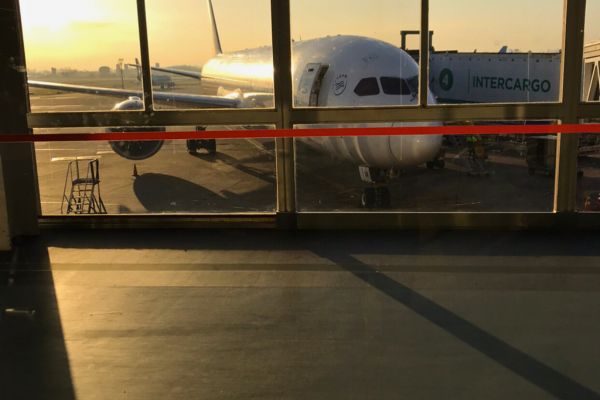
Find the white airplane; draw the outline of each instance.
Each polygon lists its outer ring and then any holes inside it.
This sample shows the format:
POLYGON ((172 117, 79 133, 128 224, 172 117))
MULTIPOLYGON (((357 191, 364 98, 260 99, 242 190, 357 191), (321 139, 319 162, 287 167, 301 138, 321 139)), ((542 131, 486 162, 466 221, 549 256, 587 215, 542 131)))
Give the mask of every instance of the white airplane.
MULTIPOLYGON (((292 77, 295 107, 354 107, 416 104, 417 98, 419 69, 417 63, 404 51, 383 41, 364 37, 339 35, 304 41, 295 41, 292 45, 292 77)), ((215 55, 202 66, 201 73, 164 68, 153 69, 199 79, 204 95, 153 92, 155 102, 163 102, 206 108, 272 107, 274 103, 273 88, 273 59, 271 46, 226 54, 222 52, 212 2, 208 0, 213 36, 215 55)), ((386 183, 397 171, 407 167, 428 163, 443 167, 442 160, 436 161, 441 148, 442 136, 417 135, 412 136, 344 137, 325 137, 303 139, 312 147, 322 152, 346 159, 358 165, 361 179, 368 184, 362 195, 362 205, 369 209, 390 206, 390 195, 386 183)), ((112 89, 34 81, 30 81, 28 86, 74 92, 129 98, 115 105, 114 110, 133 110, 143 108, 142 91, 136 90, 112 89)), ((162 141, 148 142, 112 142, 111 146, 117 154, 130 159, 144 159, 153 155, 162 147, 162 141)), ((429 104, 436 102, 430 91, 428 95, 429 104)), ((368 125, 345 124, 344 127, 363 127, 368 125)), ((399 122, 379 125, 397 126, 404 125, 399 122)), ((333 125, 321 125, 330 129, 333 125)))

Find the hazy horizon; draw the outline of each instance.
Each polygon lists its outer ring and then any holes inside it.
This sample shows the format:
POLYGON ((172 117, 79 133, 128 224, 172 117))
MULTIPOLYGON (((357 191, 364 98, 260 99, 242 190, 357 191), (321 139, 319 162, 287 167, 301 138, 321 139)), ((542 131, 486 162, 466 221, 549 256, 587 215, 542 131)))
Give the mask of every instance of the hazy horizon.
MULTIPOLYGON (((21 0, 21 5, 27 64, 31 70, 45 71, 51 68, 96 71, 103 64, 113 69, 120 58, 131 63, 139 54, 136 0, 54 0, 51 5, 45 0, 21 0)), ((505 45, 514 50, 541 52, 558 51, 561 47, 563 0, 506 0, 502 2, 483 2, 474 5, 466 0, 430 0, 430 29, 434 31, 433 43, 436 50, 483 51, 497 51, 505 45)), ((292 38, 296 40, 339 34, 348 34, 374 37, 400 46, 400 30, 419 30, 420 0, 379 0, 366 3, 350 0, 291 0, 292 38)), ((212 54, 212 40, 206 0, 146 0, 151 62, 163 65, 186 65, 200 67, 212 54)), ((270 0, 213 0, 223 50, 227 52, 271 44, 270 0)), ((600 40, 600 28, 586 24, 586 43, 600 40)), ((600 2, 588 3, 588 22, 600 14, 600 2)), ((414 48, 418 43, 415 37, 410 43, 414 48)))

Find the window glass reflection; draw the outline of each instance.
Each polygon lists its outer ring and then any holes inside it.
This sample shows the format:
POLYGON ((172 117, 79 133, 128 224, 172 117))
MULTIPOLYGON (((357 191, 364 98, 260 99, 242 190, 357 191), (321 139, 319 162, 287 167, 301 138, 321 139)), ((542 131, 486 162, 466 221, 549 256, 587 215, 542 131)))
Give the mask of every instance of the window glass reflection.
POLYGON ((132 96, 142 97, 142 85, 136 78, 136 71, 126 64, 128 58, 139 58, 139 37, 136 2, 132 0, 123 1, 111 0, 80 0, 76 1, 62 0, 51 1, 37 0, 21 0, 20 4, 26 57, 27 61, 31 108, 33 112, 54 112, 111 110, 116 103, 132 96))
MULTIPOLYGON (((36 143, 35 147, 42 215, 111 214, 164 214, 273 212, 275 208, 275 168, 274 139, 238 139, 224 140, 198 139, 194 140, 156 141, 130 141, 58 142, 36 143)), ((120 128, 114 127, 106 130, 117 133, 143 131, 176 131, 203 130, 205 127, 156 127, 120 128)), ((35 133, 61 133, 106 132, 100 128, 69 129, 37 129, 35 133)), ((206 130, 241 130, 249 128, 236 126, 218 127, 208 126, 206 130)), ((267 130, 273 127, 260 127, 267 130)))
POLYGON ((586 1, 586 20, 585 24, 583 72, 582 100, 590 102, 600 101, 600 34, 600 30, 596 23, 600 15, 600 2, 596 1, 586 1))
POLYGON ((237 108, 273 108, 273 66, 270 0, 221 0, 201 1, 177 0, 147 0, 146 4, 147 10, 152 82, 154 90, 154 100, 158 109, 237 108))
MULTIPOLYGON (((578 154, 577 189, 577 206, 578 210, 592 212, 600 212, 600 134, 594 134, 588 133, 586 134, 580 134, 578 154)), ((597 121, 592 122, 597 123, 597 121)))
MULTIPOLYGON (((321 1, 317 0, 291 0, 290 4, 292 64, 294 107, 363 107, 414 105, 418 102, 418 96, 404 87, 397 88, 399 82, 418 77, 419 69, 416 57, 399 48, 401 29, 417 30, 420 23, 420 2, 413 0, 398 2, 379 0, 367 2, 351 2, 340 0, 321 1), (386 82, 386 87, 379 87, 379 79, 386 76, 395 81, 386 82)), ((418 91, 418 84, 413 88, 418 91)))
POLYGON ((558 102, 561 58, 563 15, 563 0, 518 0, 470 2, 462 1, 430 0, 430 24, 432 39, 430 62, 430 87, 439 103, 558 102), (543 23, 532 23, 532 21, 543 21, 543 23))
MULTIPOLYGON (((333 137, 296 139, 296 177, 298 206, 301 211, 388 211, 411 212, 508 212, 551 211, 553 206, 556 141, 556 135, 490 135, 421 136, 333 137)), ((301 125, 296 129, 335 127, 330 125, 301 125)), ((343 125, 356 128, 387 125, 381 124, 343 125)), ((412 124, 395 123, 394 126, 417 126, 412 124)), ((419 125, 437 125, 434 123, 422 123, 419 125)))

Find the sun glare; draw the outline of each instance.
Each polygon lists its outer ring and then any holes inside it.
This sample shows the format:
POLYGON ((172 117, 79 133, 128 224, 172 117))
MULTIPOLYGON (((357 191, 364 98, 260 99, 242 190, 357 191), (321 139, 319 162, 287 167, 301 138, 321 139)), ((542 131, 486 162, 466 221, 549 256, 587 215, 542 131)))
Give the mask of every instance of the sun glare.
POLYGON ((108 17, 105 6, 100 5, 96 0, 56 0, 52 1, 42 0, 21 0, 21 11, 24 29, 29 31, 36 30, 47 30, 55 32, 66 30, 77 24, 81 24, 99 22, 105 21, 108 17))
POLYGON ((132 0, 20 0, 23 31, 28 69, 33 70, 49 70, 53 68, 66 68, 96 70, 100 65, 112 65, 118 58, 135 57, 139 54, 136 2, 132 0))

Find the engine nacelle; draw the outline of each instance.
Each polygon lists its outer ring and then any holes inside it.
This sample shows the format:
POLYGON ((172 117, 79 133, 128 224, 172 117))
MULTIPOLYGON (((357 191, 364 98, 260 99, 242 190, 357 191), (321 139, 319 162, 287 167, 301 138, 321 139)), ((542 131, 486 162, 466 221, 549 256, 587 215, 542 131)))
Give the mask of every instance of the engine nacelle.
MULTIPOLYGON (((159 151, 165 142, 159 139, 158 141, 108 141, 111 147, 119 156, 132 160, 142 160, 151 157, 159 151)), ((113 111, 132 110, 139 110, 143 109, 143 101, 138 97, 131 96, 128 100, 118 103, 113 107, 113 111)), ((132 127, 120 127, 116 128, 109 128, 108 132, 129 132, 152 131, 165 131, 165 127, 146 127, 142 128, 132 127)))

